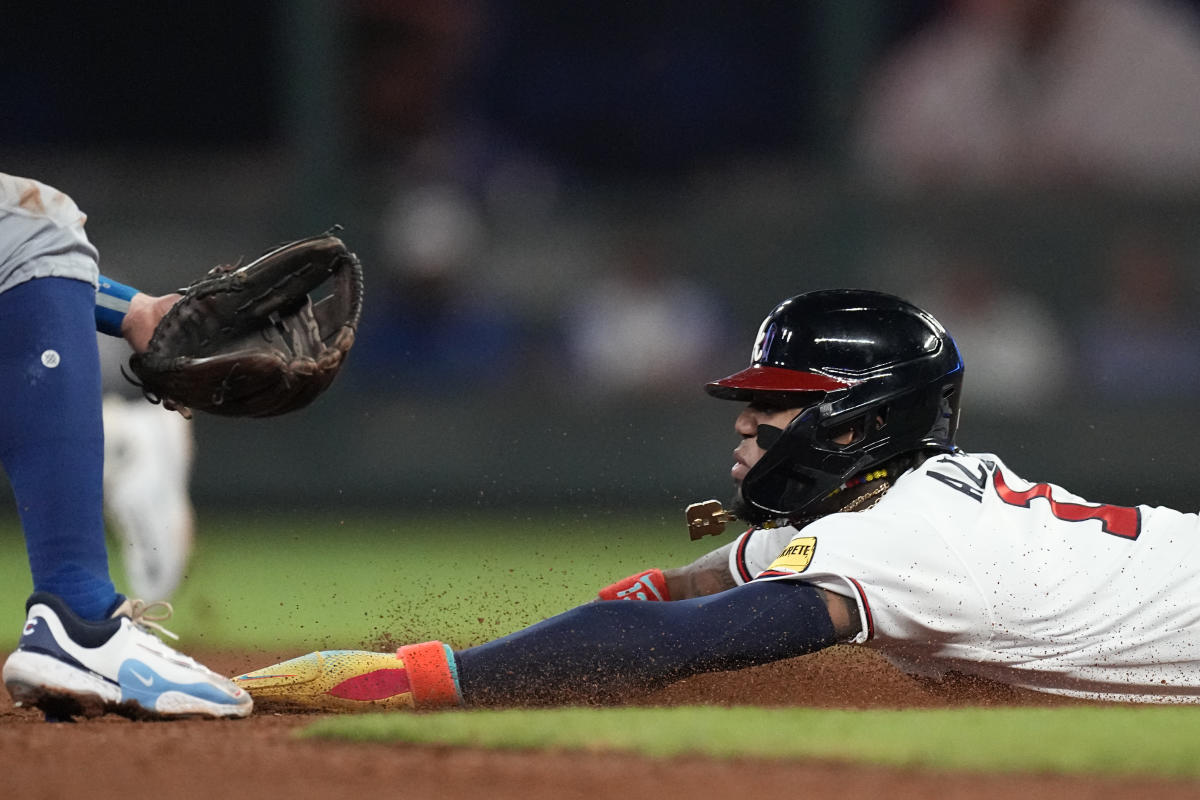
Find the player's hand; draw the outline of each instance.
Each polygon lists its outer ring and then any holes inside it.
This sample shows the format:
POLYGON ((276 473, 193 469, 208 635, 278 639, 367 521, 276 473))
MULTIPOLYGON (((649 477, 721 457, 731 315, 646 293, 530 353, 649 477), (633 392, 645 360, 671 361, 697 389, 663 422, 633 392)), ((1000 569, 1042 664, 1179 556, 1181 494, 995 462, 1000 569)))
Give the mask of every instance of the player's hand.
POLYGON ((161 296, 151 296, 139 291, 130 300, 130 307, 121 324, 121 334, 136 354, 145 352, 156 327, 165 314, 182 296, 179 292, 161 296))
MULTIPOLYGON (((130 308, 122 322, 121 329, 122 336, 136 353, 146 352, 150 340, 159 322, 173 305, 183 296, 179 292, 161 296, 152 296, 139 291, 130 300, 130 308)), ((165 408, 177 412, 186 419, 192 419, 192 411, 185 406, 174 404, 165 399, 163 403, 165 408)))
POLYGON ((656 568, 640 572, 623 579, 600 590, 598 594, 600 600, 668 601, 671 599, 666 580, 662 570, 656 568))

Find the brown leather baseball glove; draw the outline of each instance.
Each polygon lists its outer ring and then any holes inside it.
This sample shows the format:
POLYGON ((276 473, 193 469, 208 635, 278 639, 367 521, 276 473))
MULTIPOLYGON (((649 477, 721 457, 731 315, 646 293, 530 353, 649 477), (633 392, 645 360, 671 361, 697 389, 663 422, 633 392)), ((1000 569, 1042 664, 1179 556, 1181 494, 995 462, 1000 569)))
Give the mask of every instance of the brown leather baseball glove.
POLYGON ((353 344, 362 306, 363 282, 361 263, 334 234, 341 229, 336 227, 327 233, 281 245, 244 266, 218 266, 182 291, 182 297, 159 322, 145 352, 131 356, 130 365, 148 399, 174 409, 196 409, 223 416, 262 417, 282 414, 307 406, 333 382, 353 344), (309 295, 328 282, 328 293, 315 303, 309 295))

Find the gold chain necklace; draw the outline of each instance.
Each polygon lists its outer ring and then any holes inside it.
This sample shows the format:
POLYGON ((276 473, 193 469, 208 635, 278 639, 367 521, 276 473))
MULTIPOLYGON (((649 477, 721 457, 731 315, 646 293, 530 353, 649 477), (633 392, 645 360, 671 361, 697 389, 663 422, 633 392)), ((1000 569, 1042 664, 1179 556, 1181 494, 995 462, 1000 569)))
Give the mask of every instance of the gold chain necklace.
POLYGON ((875 487, 850 501, 841 510, 844 512, 849 512, 865 510, 870 508, 877 504, 887 490, 891 488, 891 484, 888 480, 883 480, 875 487))

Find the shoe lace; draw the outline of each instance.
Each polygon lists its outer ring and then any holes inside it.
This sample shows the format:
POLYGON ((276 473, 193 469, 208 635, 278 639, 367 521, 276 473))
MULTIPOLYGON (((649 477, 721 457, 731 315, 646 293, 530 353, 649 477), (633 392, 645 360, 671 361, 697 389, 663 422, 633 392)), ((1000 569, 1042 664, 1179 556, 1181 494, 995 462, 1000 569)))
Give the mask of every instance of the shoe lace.
POLYGON ((173 607, 168 601, 157 601, 148 603, 140 599, 132 599, 129 615, 133 623, 145 629, 153 629, 175 640, 179 639, 178 635, 159 624, 171 618, 173 614, 173 607))

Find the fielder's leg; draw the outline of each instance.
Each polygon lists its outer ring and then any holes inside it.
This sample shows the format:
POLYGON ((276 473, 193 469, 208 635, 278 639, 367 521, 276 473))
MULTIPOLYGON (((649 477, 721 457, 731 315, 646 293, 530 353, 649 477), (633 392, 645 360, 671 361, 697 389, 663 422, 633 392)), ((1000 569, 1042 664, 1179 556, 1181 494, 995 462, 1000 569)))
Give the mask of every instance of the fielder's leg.
POLYGON ((35 591, 49 592, 63 599, 82 618, 96 620, 108 616, 119 600, 109 574, 102 513, 103 449, 99 360, 94 328, 94 287, 83 281, 59 278, 37 278, 0 294, 0 413, 0 456, 15 495, 24 533, 35 591))

